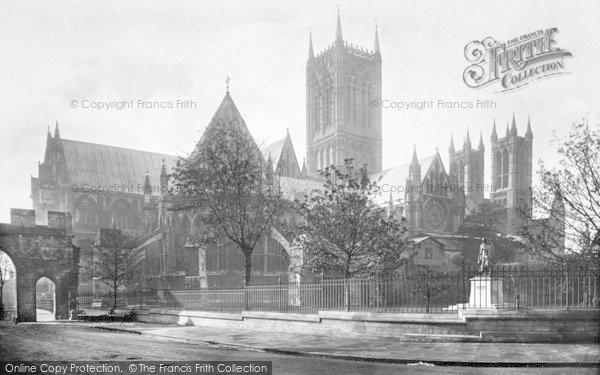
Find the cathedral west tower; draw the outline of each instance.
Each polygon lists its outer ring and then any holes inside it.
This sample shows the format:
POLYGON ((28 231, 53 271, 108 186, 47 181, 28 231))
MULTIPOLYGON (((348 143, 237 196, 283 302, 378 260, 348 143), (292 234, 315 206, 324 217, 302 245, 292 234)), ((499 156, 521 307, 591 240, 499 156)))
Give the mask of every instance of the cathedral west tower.
POLYGON ((382 131, 381 100, 382 90, 381 57, 377 30, 376 28, 373 52, 350 44, 343 40, 340 18, 338 13, 335 42, 315 57, 311 36, 309 42, 309 49, 306 73, 307 170, 309 175, 313 175, 329 165, 342 166, 345 159, 353 158, 355 167, 359 168, 366 164, 370 173, 382 170, 382 131))

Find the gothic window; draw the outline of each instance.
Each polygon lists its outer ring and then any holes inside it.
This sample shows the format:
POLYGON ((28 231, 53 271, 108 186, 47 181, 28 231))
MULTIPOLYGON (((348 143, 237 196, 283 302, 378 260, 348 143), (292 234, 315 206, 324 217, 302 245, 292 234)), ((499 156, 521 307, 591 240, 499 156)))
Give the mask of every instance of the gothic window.
POLYGON ((317 95, 317 116, 316 127, 318 130, 321 126, 323 122, 323 98, 320 92, 320 90, 317 95))
POLYGON ((329 110, 330 108, 329 115, 329 121, 328 125, 332 127, 334 122, 335 116, 335 107, 334 103, 335 101, 334 92, 334 88, 330 86, 329 97, 329 110))
POLYGON ((504 188, 508 187, 509 169, 509 163, 508 150, 504 150, 502 153, 502 188, 504 188))
POLYGON ((424 226, 426 230, 436 232, 443 232, 446 226, 446 211, 444 207, 441 203, 436 200, 428 200, 423 208, 423 212, 424 226))
POLYGON ((497 151, 494 157, 494 161, 493 163, 494 169, 492 172, 494 176, 494 183, 493 190, 497 190, 501 188, 502 186, 502 172, 501 165, 502 159, 501 152, 497 151))
POLYGON ((96 204, 92 198, 87 196, 84 196, 77 201, 75 211, 75 223, 82 226, 94 227, 98 225, 98 215, 97 208, 96 204))
POLYGON ((367 127, 369 127, 369 129, 372 125, 372 121, 373 111, 370 106, 369 103, 372 99, 371 100, 371 95, 370 88, 367 88, 367 103, 365 103, 365 110, 367 114, 367 127))
POLYGON ((134 215, 132 211, 131 206, 125 200, 121 199, 115 202, 112 208, 111 216, 111 220, 114 224, 117 229, 134 229, 134 215))

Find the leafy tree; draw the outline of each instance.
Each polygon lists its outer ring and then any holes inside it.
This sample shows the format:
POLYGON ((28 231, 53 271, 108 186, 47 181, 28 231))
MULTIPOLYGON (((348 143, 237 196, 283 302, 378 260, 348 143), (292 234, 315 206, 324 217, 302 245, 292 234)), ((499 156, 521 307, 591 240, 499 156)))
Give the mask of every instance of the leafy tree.
POLYGON ((4 310, 4 306, 2 301, 4 288, 5 284, 10 280, 15 277, 15 269, 13 264, 9 256, 5 252, 0 251, 0 316, 1 318, 4 310))
POLYGON ((236 245, 245 257, 245 284, 250 285, 252 267, 251 260, 254 249, 273 223, 274 219, 282 210, 281 194, 276 177, 272 172, 272 165, 266 162, 244 124, 234 118, 208 127, 196 148, 188 157, 178 159, 172 178, 174 195, 173 210, 198 210, 204 229, 194 233, 192 240, 201 245, 214 242, 215 237, 224 236, 236 245))
POLYGON ((134 246, 134 239, 122 233, 121 230, 113 228, 107 229, 100 229, 98 239, 94 247, 94 263, 83 269, 86 273, 108 287, 112 291, 113 302, 112 313, 117 307, 117 299, 118 289, 126 284, 133 274, 133 267, 129 260, 130 251, 134 246))
POLYGON ((385 207, 379 207, 374 200, 380 193, 378 183, 368 180, 366 168, 362 167, 357 175, 354 171, 349 159, 343 172, 332 166, 326 169, 322 174, 325 181, 323 190, 306 196, 303 202, 296 201, 297 212, 305 221, 298 226, 296 243, 304 250, 304 264, 308 269, 337 274, 347 278, 358 276, 382 275, 394 269, 400 262, 400 255, 406 229, 400 221, 389 215, 385 207))
POLYGON ((523 233, 529 244, 529 249, 551 261, 575 259, 599 263, 598 248, 600 244, 600 125, 590 126, 586 118, 573 124, 570 133, 558 146, 559 162, 557 167, 550 169, 540 162, 539 178, 540 183, 533 193, 533 210, 537 216, 551 216, 547 219, 537 220, 525 228, 523 233), (560 216, 564 211, 564 217, 560 216), (564 234, 560 228, 564 228, 564 234))

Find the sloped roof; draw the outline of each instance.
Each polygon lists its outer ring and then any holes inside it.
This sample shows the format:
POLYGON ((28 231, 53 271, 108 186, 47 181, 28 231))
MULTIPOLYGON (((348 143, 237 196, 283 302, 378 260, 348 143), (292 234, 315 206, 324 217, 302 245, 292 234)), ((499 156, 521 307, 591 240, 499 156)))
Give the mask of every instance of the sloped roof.
MULTIPOLYGON (((160 186, 160 176, 163 158, 168 174, 174 165, 177 156, 92 143, 60 139, 64 151, 69 183, 81 187, 86 184, 90 187, 102 187, 107 190, 113 185, 127 187, 129 192, 143 194, 143 189, 138 189, 139 185, 144 185, 146 171, 149 172, 150 182, 153 187, 160 186)), ((157 195, 161 193, 158 188, 153 188, 153 193, 157 195)))
MULTIPOLYGON (((379 183, 382 193, 376 203, 381 204, 389 202, 390 192, 395 203, 404 199, 404 195, 406 190, 406 181, 409 175, 410 162, 402 165, 390 168, 380 172, 375 173, 369 176, 371 180, 379 183)), ((421 167, 421 176, 424 177, 435 159, 437 155, 433 155, 419 160, 421 167)))
POLYGON ((272 161, 274 170, 276 169, 284 147, 286 139, 285 137, 261 149, 261 152, 265 160, 268 160, 270 154, 272 161))
POLYGON ((202 135, 200 140, 196 146, 196 151, 217 134, 217 131, 225 129, 230 129, 234 131, 237 136, 241 136, 247 139, 247 141, 251 142, 257 153, 260 155, 260 151, 244 120, 228 92, 226 92, 225 96, 206 129, 202 135))
POLYGON ((288 177, 281 176, 277 177, 282 193, 282 198, 289 200, 293 200, 299 198, 305 194, 308 194, 314 191, 323 190, 324 186, 323 181, 313 179, 301 178, 303 179, 288 177))

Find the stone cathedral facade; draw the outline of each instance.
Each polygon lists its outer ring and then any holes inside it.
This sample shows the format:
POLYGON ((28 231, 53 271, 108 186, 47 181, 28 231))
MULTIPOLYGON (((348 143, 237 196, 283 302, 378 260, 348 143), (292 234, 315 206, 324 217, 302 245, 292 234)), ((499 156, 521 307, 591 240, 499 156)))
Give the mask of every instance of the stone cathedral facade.
MULTIPOLYGON (((382 192, 378 203, 404 219, 411 235, 454 235, 471 215, 487 215, 495 218, 493 226, 499 232, 516 235, 526 222, 531 201, 533 136, 530 120, 521 136, 514 114, 504 136, 499 138, 494 120, 488 157, 481 134, 475 148, 468 131, 459 150, 450 136, 449 165, 445 166, 438 150, 433 155, 419 156, 418 148, 406 152, 408 163, 386 169, 382 169, 382 115, 380 106, 370 106, 371 102, 382 102, 382 57, 377 30, 372 51, 352 45, 343 39, 340 19, 338 15, 334 42, 316 55, 310 35, 306 71, 306 160, 300 166, 289 132, 280 140, 262 149, 262 155, 279 179, 285 199, 292 200, 323 186, 317 172, 330 165, 343 165, 346 159, 353 159, 356 167, 366 166, 372 179, 378 179, 382 192), (491 160, 492 174, 486 182, 484 171, 487 159, 491 160)), ((239 250, 225 239, 203 249, 190 246, 187 239, 199 220, 196 212, 169 212, 169 196, 165 194, 170 172, 176 160, 175 156, 71 140, 62 137, 57 125, 53 136, 48 130, 45 154, 38 168, 38 177, 31 178, 31 196, 38 223, 44 225, 48 211, 70 212, 73 217, 73 231, 76 243, 81 249, 82 264, 93 261, 93 243, 100 228, 113 226, 138 236, 139 245, 131 254, 140 274, 155 287, 239 287, 243 279, 243 259, 239 250)), ((289 245, 293 239, 284 237, 284 227, 294 227, 294 214, 283 216, 258 246, 253 256, 253 278, 271 281, 290 278, 287 270, 293 257, 289 245)), ((246 128, 244 121, 228 92, 208 126, 220 126, 222 121, 231 121, 246 128)), ((557 219, 564 214, 564 206, 557 196, 550 222, 556 223, 555 233, 564 233, 564 221, 557 219)), ((89 287, 85 279, 82 284, 89 287)))

